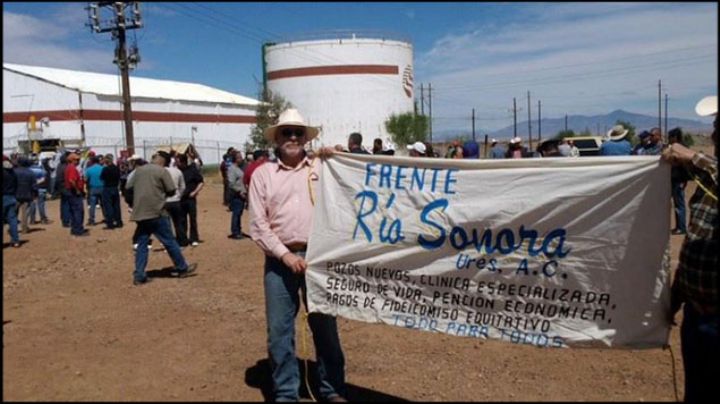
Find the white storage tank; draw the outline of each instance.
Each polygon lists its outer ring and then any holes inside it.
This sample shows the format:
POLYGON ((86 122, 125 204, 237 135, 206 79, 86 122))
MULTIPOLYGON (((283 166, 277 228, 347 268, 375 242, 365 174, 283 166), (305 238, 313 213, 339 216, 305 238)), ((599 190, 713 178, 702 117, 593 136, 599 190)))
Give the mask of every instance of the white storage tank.
POLYGON ((354 131, 363 134, 363 146, 371 152, 374 138, 381 137, 385 145, 392 144, 385 128, 385 122, 390 115, 413 111, 414 103, 413 78, 413 56, 412 45, 406 41, 374 38, 360 38, 353 34, 348 38, 335 38, 271 44, 264 46, 265 76, 268 89, 282 96, 296 107, 311 125, 321 127, 321 134, 313 146, 331 146, 340 144, 346 147, 348 135, 354 131))

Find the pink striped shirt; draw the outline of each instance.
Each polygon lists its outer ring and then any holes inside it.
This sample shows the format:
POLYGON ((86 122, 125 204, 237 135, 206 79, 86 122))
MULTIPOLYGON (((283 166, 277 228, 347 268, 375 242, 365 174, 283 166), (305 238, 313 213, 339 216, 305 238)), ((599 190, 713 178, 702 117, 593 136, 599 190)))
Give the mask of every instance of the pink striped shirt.
POLYGON ((257 168, 252 175, 249 193, 250 229, 250 235, 253 240, 267 255, 280 258, 290 250, 285 245, 297 243, 307 243, 311 228, 313 217, 313 203, 311 196, 310 183, 313 188, 313 198, 319 177, 320 159, 310 160, 306 157, 297 167, 291 168, 279 161, 269 161, 257 168))

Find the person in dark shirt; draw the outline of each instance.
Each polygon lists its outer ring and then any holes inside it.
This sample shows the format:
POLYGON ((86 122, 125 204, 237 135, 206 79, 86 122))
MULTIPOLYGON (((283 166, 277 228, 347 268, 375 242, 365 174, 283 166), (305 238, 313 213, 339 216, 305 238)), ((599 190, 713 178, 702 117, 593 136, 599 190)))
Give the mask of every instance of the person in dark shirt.
POLYGON ((104 205, 105 213, 105 223, 107 229, 119 228, 123 227, 122 217, 120 205, 119 187, 120 183, 120 171, 117 165, 114 164, 114 156, 108 153, 105 157, 106 166, 102 170, 100 177, 104 185, 102 192, 102 201, 104 205))
POLYGON ((30 168, 31 164, 30 160, 24 157, 20 157, 18 160, 18 167, 14 168, 17 181, 16 198, 20 215, 21 229, 24 234, 29 232, 29 212, 32 201, 36 198, 38 193, 37 182, 35 175, 30 168))
POLYGON ((202 175, 195 164, 189 164, 187 155, 182 154, 177 157, 177 166, 183 174, 184 179, 186 186, 185 190, 181 198, 181 205, 183 212, 178 231, 187 232, 187 228, 188 215, 190 222, 190 232, 189 243, 193 246, 198 246, 200 241, 199 236, 197 222, 197 201, 196 199, 198 194, 204 186, 204 179, 202 175))
POLYGON ((3 224, 7 223, 9 227, 9 231, 11 240, 11 245, 16 248, 21 246, 18 232, 17 209, 16 190, 17 192, 17 179, 12 164, 7 156, 3 154, 3 224))
POLYGON ((349 135, 348 140, 348 149, 349 153, 360 154, 371 154, 362 148, 362 136, 359 132, 354 132, 349 135))

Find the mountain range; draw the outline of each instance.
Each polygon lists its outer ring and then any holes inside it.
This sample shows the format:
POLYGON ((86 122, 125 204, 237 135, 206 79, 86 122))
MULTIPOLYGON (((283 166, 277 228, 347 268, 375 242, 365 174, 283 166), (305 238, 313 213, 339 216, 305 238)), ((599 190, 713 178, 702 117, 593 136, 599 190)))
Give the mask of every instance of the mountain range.
MULTIPOLYGON (((616 110, 607 114, 591 116, 579 115, 567 115, 567 129, 572 130, 577 134, 588 131, 595 135, 603 135, 615 125, 617 121, 621 120, 635 126, 636 133, 658 126, 658 117, 634 113, 621 110, 616 110)), ((668 117, 668 129, 679 127, 686 133, 712 133, 712 124, 707 124, 697 120, 684 119, 668 117)), ((555 118, 541 119, 540 124, 541 134, 543 139, 553 138, 558 132, 565 130, 565 117, 561 118, 555 118)), ((471 138, 473 133, 469 130, 442 130, 433 132, 433 142, 461 138, 471 138)), ((476 140, 483 141, 487 132, 489 138, 495 138, 499 140, 506 140, 512 138, 514 133, 513 124, 506 127, 492 132, 476 131, 476 140)), ((527 120, 517 123, 517 135, 525 140, 528 136, 528 127, 527 120)), ((532 123, 532 133, 533 139, 538 139, 538 123, 535 119, 532 123)), ((665 124, 663 117, 663 129, 665 124)))

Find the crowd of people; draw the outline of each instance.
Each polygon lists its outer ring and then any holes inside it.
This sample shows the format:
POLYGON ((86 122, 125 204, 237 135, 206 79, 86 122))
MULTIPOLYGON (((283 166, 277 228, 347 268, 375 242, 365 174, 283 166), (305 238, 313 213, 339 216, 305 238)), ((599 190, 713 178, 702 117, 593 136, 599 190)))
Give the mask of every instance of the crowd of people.
MULTIPOLYGON (((264 280, 269 355, 272 371, 274 401, 297 401, 300 382, 294 343, 295 318, 306 295, 304 274, 307 268, 305 257, 313 216, 314 197, 321 166, 326 158, 339 151, 358 154, 395 155, 393 147, 384 148, 381 138, 374 139, 372 153, 362 147, 362 134, 349 134, 347 146, 325 147, 316 152, 307 151, 306 145, 319 134, 318 128, 308 125, 298 110, 290 108, 279 115, 278 123, 264 130, 265 138, 275 145, 272 159, 267 151, 257 149, 249 159, 233 148, 228 149, 220 166, 224 188, 222 204, 231 212, 229 239, 244 240, 241 219, 244 210, 249 210, 249 237, 265 255, 264 280)), ((157 151, 148 163, 136 154, 115 164, 113 155, 96 156, 90 152, 82 163, 78 151, 60 152, 55 174, 51 175, 50 158, 3 156, 4 222, 8 224, 12 247, 20 247, 18 221, 24 233, 29 231, 29 223, 51 224, 44 206, 47 195, 60 194, 60 221, 77 238, 90 233, 83 225, 85 199, 89 210, 88 226, 95 226, 99 205, 107 230, 123 227, 119 196, 123 196, 130 209, 130 220, 137 223, 132 243, 135 250, 134 285, 144 285, 151 280, 145 272, 151 235, 159 239, 172 260, 177 277, 184 278, 196 272, 197 264, 189 264, 182 255, 182 247, 200 244, 197 223, 197 197, 205 182, 196 163, 185 154, 157 151)), ((672 291, 671 319, 684 303, 681 339, 686 378, 686 401, 706 397, 712 387, 712 379, 718 372, 718 351, 720 347, 720 296, 717 227, 717 97, 700 112, 715 116, 713 136, 715 157, 692 151, 682 144, 682 132, 678 127, 669 132, 669 147, 664 147, 658 127, 642 133, 640 146, 633 149, 627 139, 628 130, 620 125, 612 127, 600 149, 600 155, 660 155, 672 165, 672 197, 675 202, 676 226, 672 233, 686 234, 672 291), (684 190, 690 179, 699 184, 690 201, 690 220, 687 226, 685 217, 684 190)), ((321 399, 332 402, 346 401, 345 364, 335 317, 311 312, 307 318, 313 334, 321 399)), ((489 159, 576 156, 580 155, 572 141, 554 140, 541 143, 535 151, 529 151, 519 138, 512 138, 505 149, 492 139, 489 159)), ((444 157, 476 159, 480 157, 477 143, 454 141, 444 157)), ((439 157, 430 143, 418 141, 406 146, 410 157, 439 157)))

